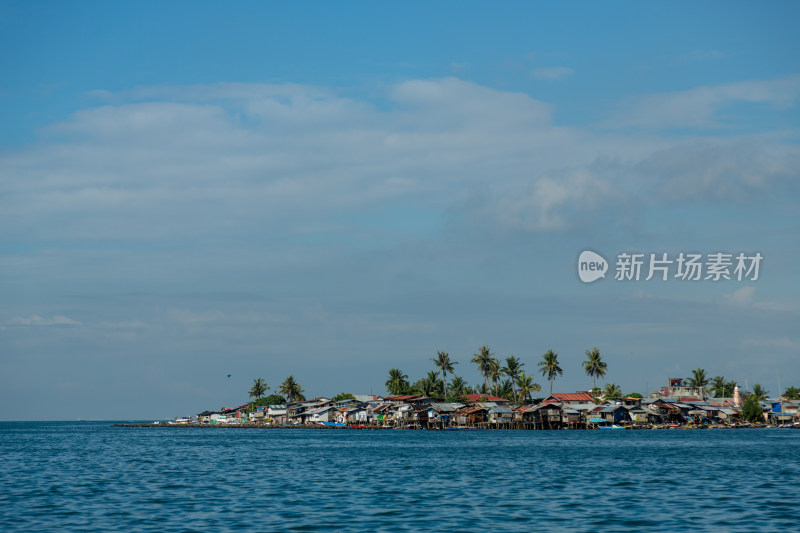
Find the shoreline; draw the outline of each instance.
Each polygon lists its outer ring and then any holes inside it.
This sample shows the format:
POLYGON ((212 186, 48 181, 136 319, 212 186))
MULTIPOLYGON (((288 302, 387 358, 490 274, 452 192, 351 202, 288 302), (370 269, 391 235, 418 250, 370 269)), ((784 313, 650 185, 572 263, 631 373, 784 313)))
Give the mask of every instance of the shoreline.
POLYGON ((239 424, 181 424, 159 423, 114 423, 111 427, 138 428, 204 428, 247 429, 302 429, 325 430, 363 430, 440 431, 481 431, 485 430, 498 431, 576 431, 643 430, 709 430, 720 429, 724 430, 745 429, 800 429, 800 427, 784 427, 764 425, 752 426, 719 426, 697 427, 686 426, 676 427, 643 426, 639 427, 595 428, 576 427, 572 428, 550 429, 504 427, 500 428, 490 427, 478 427, 416 428, 409 427, 355 426, 330 426, 313 424, 293 425, 239 424))

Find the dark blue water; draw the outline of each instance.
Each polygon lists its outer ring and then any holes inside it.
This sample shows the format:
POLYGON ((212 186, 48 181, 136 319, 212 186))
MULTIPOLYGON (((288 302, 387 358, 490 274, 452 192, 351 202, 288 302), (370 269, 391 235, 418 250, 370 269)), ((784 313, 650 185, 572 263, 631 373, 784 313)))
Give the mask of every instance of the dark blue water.
POLYGON ((217 531, 240 530, 277 531, 537 531, 800 531, 800 430, 611 431, 480 431, 458 432, 194 428, 117 428, 108 423, 0 423, 0 531, 217 531))

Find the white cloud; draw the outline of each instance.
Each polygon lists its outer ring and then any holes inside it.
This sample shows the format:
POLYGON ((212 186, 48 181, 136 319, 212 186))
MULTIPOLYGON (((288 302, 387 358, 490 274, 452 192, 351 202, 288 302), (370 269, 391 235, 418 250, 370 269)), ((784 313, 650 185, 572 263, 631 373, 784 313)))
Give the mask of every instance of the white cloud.
POLYGON ((765 338, 757 339, 753 338, 745 339, 742 344, 746 347, 772 347, 785 349, 796 352, 800 350, 800 341, 784 337, 779 338, 765 338))
POLYGON ((12 326, 32 326, 36 327, 53 326, 77 326, 82 325, 82 323, 63 315, 55 315, 51 317, 43 317, 37 314, 35 314, 28 317, 15 317, 7 321, 5 325, 12 326))
POLYGON ((548 68, 539 68, 533 71, 533 76, 538 79, 551 80, 557 80, 574 74, 574 70, 567 67, 552 67, 548 68))
POLYGON ((738 306, 748 306, 753 304, 755 300, 755 287, 751 286, 745 286, 731 293, 723 295, 723 298, 730 304, 738 306))
POLYGON ((796 306, 778 302, 766 301, 756 299, 756 287, 752 286, 745 286, 731 293, 723 295, 723 299, 727 304, 739 307, 750 307, 764 311, 781 312, 792 312, 797 310, 796 306))
POLYGON ((49 127, 42 142, 0 155, 0 234, 30 241, 48 240, 136 242, 178 239, 224 239, 231 235, 280 233, 283 237, 312 233, 343 233, 354 229, 342 219, 386 205, 407 203, 471 220, 477 218, 502 230, 559 231, 586 223, 594 213, 644 197, 672 201, 703 197, 723 202, 752 197, 751 193, 789 184, 800 153, 781 138, 760 143, 749 139, 717 140, 688 144, 679 140, 557 127, 552 120, 553 106, 522 93, 498 90, 455 78, 433 80, 410 80, 385 88, 382 106, 370 100, 349 98, 317 87, 296 85, 242 84, 145 87, 104 96, 106 105, 75 112, 67 121, 49 127))
POLYGON ((715 115, 725 105, 736 102, 768 104, 777 109, 791 108, 800 96, 800 75, 793 75, 781 79, 746 81, 710 86, 702 86, 679 92, 654 94, 633 98, 622 106, 619 112, 604 125, 610 128, 629 127, 640 127, 657 129, 674 128, 716 128, 722 125, 715 115))

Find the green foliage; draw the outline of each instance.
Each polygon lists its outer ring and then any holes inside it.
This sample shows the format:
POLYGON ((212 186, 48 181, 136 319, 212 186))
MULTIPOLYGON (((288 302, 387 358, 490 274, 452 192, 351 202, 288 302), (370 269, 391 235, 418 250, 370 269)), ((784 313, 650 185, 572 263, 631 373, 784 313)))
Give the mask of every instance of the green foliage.
POLYGON ((454 391, 449 391, 447 396, 445 399, 445 403, 459 403, 464 405, 468 405, 469 401, 463 396, 459 394, 454 391))
POLYGON ((394 368, 389 370, 389 378, 385 381, 386 390, 393 395, 398 395, 407 393, 410 385, 408 381, 408 376, 403 373, 400 369, 394 368))
POLYGON ((627 397, 632 398, 643 398, 643 396, 639 393, 634 392, 627 395, 627 397))
POLYGON ((257 407, 261 407, 273 405, 282 405, 286 403, 285 398, 279 395, 274 394, 267 397, 262 397, 258 398, 250 403, 248 407, 245 411, 247 413, 253 412, 257 407))
POLYGON ((282 405, 286 403, 285 397, 278 395, 274 394, 267 397, 262 397, 257 399, 250 403, 251 407, 263 406, 276 405, 282 405))
POLYGON ((752 391, 751 395, 757 397, 759 401, 766 400, 768 395, 769 391, 765 389, 759 384, 755 384, 752 391))
POLYGON ((297 401, 301 401, 306 398, 303 394, 304 390, 300 386, 292 375, 289 375, 281 385, 279 389, 278 389, 281 394, 285 396, 288 402, 297 401))
POLYGON ((515 401, 515 392, 510 379, 506 379, 508 380, 503 380, 497 388, 497 392, 496 396, 499 397, 504 398, 511 402, 515 401))
POLYGON ((787 388, 784 394, 785 398, 789 400, 799 400, 800 398, 800 388, 794 387, 792 386, 787 388))
POLYGON ((447 396, 447 372, 454 373, 454 369, 453 365, 458 364, 457 362, 451 360, 449 355, 447 352, 437 351, 437 358, 431 359, 435 364, 436 368, 441 372, 444 394, 442 395, 447 396))
POLYGON ((617 385, 613 383, 609 383, 606 387, 603 392, 604 392, 605 399, 616 399, 622 397, 622 391, 617 385))
POLYGON ((587 358, 582 364, 587 375, 593 377, 593 387, 596 387, 596 377, 604 377, 607 371, 607 363, 604 362, 597 347, 595 347, 591 350, 586 350, 585 354, 587 358))
POLYGON ((723 397, 728 398, 732 397, 734 393, 734 389, 737 385, 736 381, 726 381, 723 376, 715 376, 710 383, 710 390, 715 398, 719 398, 723 397))
POLYGON ((745 401, 742 410, 742 418, 751 422, 763 422, 763 411, 761 406, 760 406, 758 397, 754 394, 750 394, 745 401))
POLYGON ((414 385, 414 386, 420 395, 433 397, 442 397, 443 382, 438 377, 437 373, 433 371, 429 371, 426 377, 419 379, 414 385))
POLYGON ((553 381, 557 375, 562 375, 563 371, 558 362, 558 354, 549 349, 542 357, 542 361, 538 363, 539 368, 542 375, 547 377, 550 382, 550 394, 552 394, 552 389, 553 381))
POLYGON ((337 402, 343 401, 349 399, 355 400, 355 396, 352 394, 343 392, 343 393, 338 394, 332 398, 332 401, 337 402))
POLYGON ((693 387, 699 387, 704 394, 708 394, 709 390, 707 386, 710 382, 707 375, 705 369, 697 368, 691 372, 693 373, 692 378, 687 378, 688 384, 693 387))
POLYGON ((532 376, 526 375, 524 371, 521 371, 517 377, 516 383, 518 390, 517 400, 520 404, 524 404, 531 398, 531 392, 541 391, 541 386, 534 382, 532 376))
POLYGON ((488 346, 485 345, 480 348, 478 353, 475 353, 473 359, 472 357, 471 362, 477 364, 479 372, 484 378, 484 386, 488 389, 488 383, 493 364, 492 362, 496 360, 491 356, 493 355, 488 346))
POLYGON ((459 376, 454 376, 448 390, 448 397, 451 393, 459 396, 464 394, 468 394, 469 386, 463 378, 459 376))
POLYGON ((258 399, 263 396, 268 389, 269 388, 262 378, 258 378, 253 380, 253 385, 249 392, 249 397, 258 399))

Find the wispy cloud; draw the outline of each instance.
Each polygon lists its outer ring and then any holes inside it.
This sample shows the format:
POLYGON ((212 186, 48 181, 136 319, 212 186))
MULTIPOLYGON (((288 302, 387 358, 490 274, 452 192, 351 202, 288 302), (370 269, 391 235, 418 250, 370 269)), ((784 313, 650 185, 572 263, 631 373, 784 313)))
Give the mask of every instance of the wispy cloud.
POLYGON ((634 98, 622 105, 619 112, 610 120, 605 123, 606 127, 614 128, 625 127, 639 127, 656 129, 677 128, 718 128, 723 124, 716 115, 718 111, 728 104, 738 102, 766 104, 778 109, 785 109, 793 106, 800 95, 800 75, 794 75, 773 80, 746 81, 710 86, 703 86, 679 92, 654 94, 634 98))
MULTIPOLYGON (((410 80, 387 87, 382 97, 392 105, 383 110, 369 100, 346 97, 313 86, 227 83, 204 86, 157 86, 106 95, 110 103, 76 112, 66 121, 50 126, 42 143, 0 155, 0 208, 0 235, 76 241, 152 242, 199 237, 223 238, 246 227, 269 233, 279 224, 283 236, 342 235, 355 239, 362 230, 342 221, 360 211, 368 212, 377 206, 407 202, 463 220, 480 220, 501 230, 547 232, 593 226, 591 219, 599 211, 628 225, 631 209, 609 209, 634 204, 642 197, 669 203, 701 198, 723 203, 753 198, 755 193, 791 187, 791 175, 800 157, 797 147, 778 138, 764 144, 752 139, 721 139, 690 143, 677 139, 603 133, 554 125, 552 106, 523 93, 498 90, 455 78, 425 80, 410 80)), ((749 82, 721 91, 730 96, 761 88, 763 100, 789 103, 795 82, 790 79, 773 86, 773 82, 749 82)))
POLYGON ((730 305, 737 307, 750 307, 764 311, 781 312, 795 312, 798 308, 794 305, 778 302, 759 300, 756 299, 756 286, 745 286, 731 293, 722 295, 723 301, 730 305))
POLYGON ((558 80, 574 74, 574 70, 570 68, 561 66, 561 67, 538 68, 533 71, 532 76, 538 79, 549 80, 558 80))
POLYGON ((695 50, 683 56, 682 55, 682 60, 688 62, 693 62, 716 61, 727 57, 727 54, 718 50, 711 49, 709 50, 695 50))
POLYGON ((30 326, 35 327, 58 326, 79 326, 83 323, 63 315, 56 315, 49 317, 44 317, 36 314, 25 317, 16 317, 12 318, 5 323, 8 326, 30 326))

